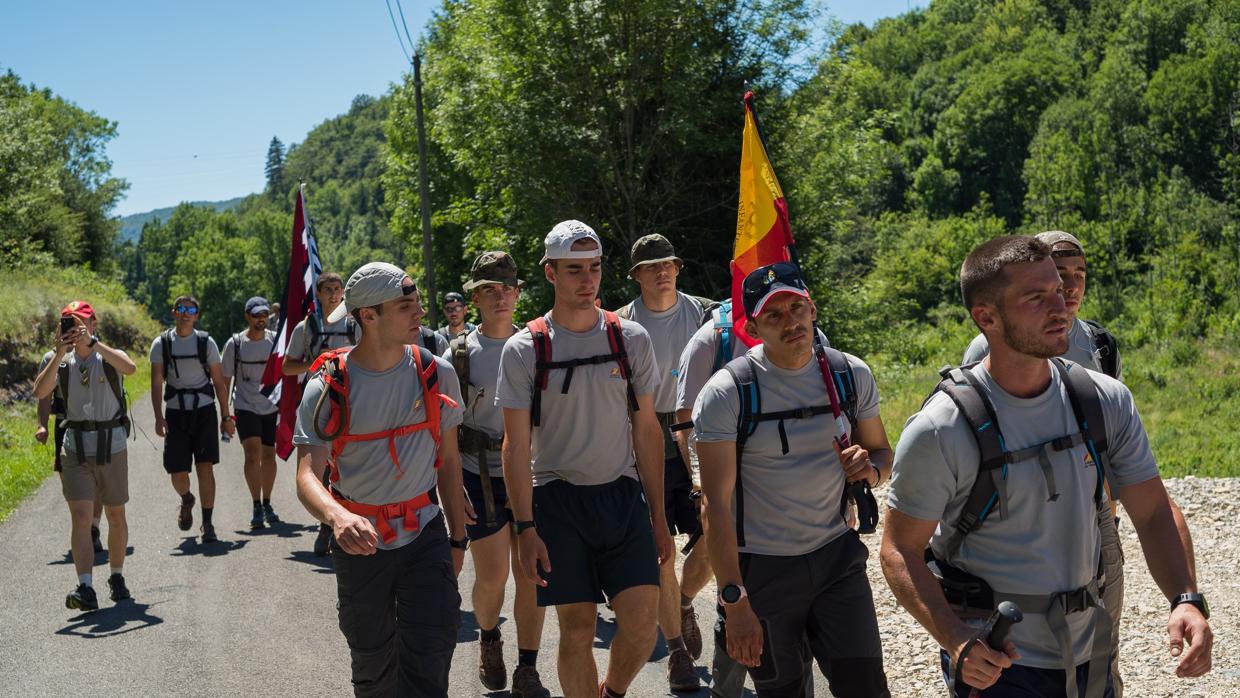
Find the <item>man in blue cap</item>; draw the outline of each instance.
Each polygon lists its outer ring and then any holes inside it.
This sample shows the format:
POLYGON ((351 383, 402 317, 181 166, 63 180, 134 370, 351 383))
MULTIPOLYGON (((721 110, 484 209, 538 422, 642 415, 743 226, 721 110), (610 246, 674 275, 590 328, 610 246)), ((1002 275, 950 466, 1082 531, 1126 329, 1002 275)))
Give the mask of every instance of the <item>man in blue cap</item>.
POLYGON ((276 476, 275 437, 278 409, 262 391, 262 376, 273 346, 275 333, 267 328, 271 308, 266 299, 258 296, 249 299, 245 306, 246 331, 235 334, 224 345, 221 364, 224 376, 231 381, 230 391, 237 431, 244 451, 244 474, 253 502, 250 529, 263 529, 265 525, 279 522, 270 500, 276 476))

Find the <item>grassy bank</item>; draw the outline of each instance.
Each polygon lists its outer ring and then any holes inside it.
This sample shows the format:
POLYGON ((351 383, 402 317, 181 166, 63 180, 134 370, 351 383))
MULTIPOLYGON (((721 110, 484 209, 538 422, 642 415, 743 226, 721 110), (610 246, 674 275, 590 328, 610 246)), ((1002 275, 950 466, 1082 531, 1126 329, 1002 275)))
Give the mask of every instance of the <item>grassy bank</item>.
MULTIPOLYGON (((1240 347, 1184 341, 1164 347, 1147 346, 1123 352, 1125 381, 1132 390, 1163 476, 1240 477, 1240 436, 1233 427, 1240 422, 1240 347)), ((919 409, 923 400, 938 380, 937 371, 942 363, 959 361, 959 353, 936 364, 907 367, 887 367, 880 361, 874 362, 882 398, 882 414, 891 442, 895 444, 907 418, 919 409)))

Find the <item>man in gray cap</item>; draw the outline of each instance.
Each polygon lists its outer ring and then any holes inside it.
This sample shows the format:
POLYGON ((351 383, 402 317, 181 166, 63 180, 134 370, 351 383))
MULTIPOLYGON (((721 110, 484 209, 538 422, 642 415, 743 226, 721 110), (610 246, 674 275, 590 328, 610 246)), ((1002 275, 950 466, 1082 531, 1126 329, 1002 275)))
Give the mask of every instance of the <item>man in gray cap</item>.
MULTIPOLYGON (((452 291, 444 294, 442 307, 446 321, 445 325, 436 330, 447 341, 465 332, 469 332, 475 328, 474 324, 467 321, 468 308, 465 297, 456 291, 452 291)), ((466 287, 464 291, 470 291, 466 287)))
POLYGON ((450 363, 431 354, 417 343, 423 311, 415 284, 401 268, 385 263, 366 263, 346 283, 343 303, 328 316, 327 323, 336 322, 349 312, 364 330, 356 347, 326 353, 317 360, 300 405, 294 442, 298 445, 297 492, 308 512, 333 528, 339 623, 352 654, 352 679, 356 695, 446 696, 452 656, 460 620, 460 599, 456 581, 468 543, 456 430, 463 418, 457 377, 450 363), (324 487, 321 477, 328 467, 330 486, 324 487))
POLYGON ((231 395, 237 430, 244 453, 244 475, 253 502, 250 526, 252 530, 279 522, 270 500, 276 477, 275 439, 278 408, 262 391, 262 376, 274 342, 275 333, 268 328, 270 308, 265 298, 255 296, 249 299, 245 306, 246 331, 234 334, 224 345, 221 364, 225 378, 231 381, 231 395))
MULTIPOLYGON (((704 311, 712 302, 680 293, 677 288, 677 279, 683 263, 666 237, 650 233, 636 241, 631 249, 630 275, 640 286, 640 296, 618 310, 616 315, 639 323, 650 335, 660 373, 660 384, 655 396, 655 406, 664 439, 664 507, 671 534, 695 535, 701 528, 698 502, 688 460, 683 456, 670 428, 676 421, 676 377, 680 356, 687 343, 704 321, 704 311)), ((702 547, 694 546, 683 565, 683 581, 677 579, 675 555, 663 562, 660 572, 660 594, 658 618, 668 649, 668 678, 671 691, 696 691, 701 684, 693 662, 702 654, 702 640, 693 605, 694 596, 710 581, 709 557, 702 547)))
POLYGON ((503 462, 507 492, 514 516, 521 572, 536 585, 539 606, 556 606, 560 629, 558 668, 561 687, 568 698, 621 697, 651 653, 655 642, 660 562, 671 557, 672 545, 663 507, 662 441, 654 406, 659 374, 649 334, 640 326, 594 306, 602 274, 602 244, 594 230, 579 221, 565 221, 555 226, 545 239, 544 274, 554 288, 554 307, 511 337, 502 351, 496 404, 504 410, 503 462), (604 680, 600 685, 592 650, 598 604, 609 598, 618 623, 604 680))
MULTIPOLYGON (((1082 243, 1072 234, 1061 231, 1045 231, 1035 237, 1048 246, 1063 285, 1064 302, 1069 322, 1069 347, 1061 357, 1122 381, 1122 365, 1115 337, 1097 322, 1081 319, 1078 315, 1086 290, 1087 265, 1082 243)), ((1107 522, 1101 528, 1104 564, 1108 582, 1104 590, 1103 602, 1113 619, 1112 632, 1112 676, 1116 698, 1123 697, 1123 684, 1119 669, 1119 637, 1124 595, 1124 561, 1121 541, 1118 534, 1117 499, 1110 497, 1114 526, 1107 522)), ((1167 494, 1180 537, 1188 556, 1191 572, 1195 581, 1195 561, 1190 532, 1181 509, 1167 494)), ((989 354, 989 345, 984 334, 979 334, 967 348, 962 365, 978 363, 989 354)))

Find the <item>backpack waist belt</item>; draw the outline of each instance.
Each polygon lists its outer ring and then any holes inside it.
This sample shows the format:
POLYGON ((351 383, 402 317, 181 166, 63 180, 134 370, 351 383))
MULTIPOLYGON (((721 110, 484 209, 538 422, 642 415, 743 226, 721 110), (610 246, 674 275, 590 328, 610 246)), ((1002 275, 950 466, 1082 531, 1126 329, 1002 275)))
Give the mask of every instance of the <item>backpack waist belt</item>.
POLYGON ((367 504, 348 499, 332 487, 330 490, 335 500, 348 511, 357 515, 374 519, 377 531, 384 542, 390 544, 398 536, 389 523, 390 519, 402 518, 402 526, 405 531, 413 532, 419 529, 418 511, 433 504, 429 491, 420 494, 406 501, 379 505, 367 504))
POLYGON ((460 449, 472 453, 479 450, 497 452, 501 450, 503 443, 502 436, 498 438, 491 437, 484 432, 461 424, 458 429, 460 449))
POLYGON ((84 447, 83 432, 100 432, 96 438, 96 465, 102 465, 110 463, 112 440, 112 429, 123 426, 128 432, 129 426, 129 420, 126 415, 105 421, 77 420, 64 420, 60 423, 63 428, 73 430, 75 447, 78 458, 83 461, 86 457, 84 447))
POLYGON ((164 399, 166 403, 176 396, 179 405, 182 410, 186 409, 184 397, 188 395, 192 395, 193 399, 191 411, 196 411, 200 405, 200 396, 204 395, 210 397, 214 395, 213 385, 209 380, 207 383, 196 388, 174 388, 165 382, 164 387, 164 399))
POLYGON ((488 453, 499 451, 502 447, 503 438, 493 438, 481 431, 461 425, 458 430, 461 451, 473 453, 477 460, 484 503, 484 512, 485 522, 488 527, 494 527, 497 521, 491 471, 489 465, 488 453))

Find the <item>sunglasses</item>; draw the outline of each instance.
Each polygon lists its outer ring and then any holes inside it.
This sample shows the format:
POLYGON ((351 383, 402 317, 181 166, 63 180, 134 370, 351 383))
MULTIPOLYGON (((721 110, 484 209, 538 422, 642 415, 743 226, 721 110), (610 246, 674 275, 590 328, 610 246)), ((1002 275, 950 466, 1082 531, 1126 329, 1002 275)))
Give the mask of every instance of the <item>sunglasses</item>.
POLYGON ((181 314, 196 315, 199 313, 199 309, 194 306, 188 306, 180 305, 175 308, 176 312, 181 314))

